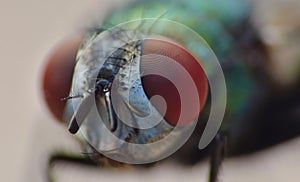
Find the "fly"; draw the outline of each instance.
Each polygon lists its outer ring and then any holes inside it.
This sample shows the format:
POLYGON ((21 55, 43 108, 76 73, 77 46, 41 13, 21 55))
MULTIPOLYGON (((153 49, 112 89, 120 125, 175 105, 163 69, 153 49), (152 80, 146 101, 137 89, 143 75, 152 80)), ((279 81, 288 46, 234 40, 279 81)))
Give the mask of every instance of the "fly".
MULTIPOLYGON (((140 68, 141 58, 143 54, 145 40, 153 32, 173 39, 183 44, 185 48, 197 55, 197 53, 204 55, 199 60, 206 62, 211 62, 215 56, 207 56, 210 52, 192 36, 188 33, 183 33, 178 29, 157 21, 155 26, 148 26, 146 19, 158 17, 163 14, 161 20, 165 18, 178 23, 182 23, 204 38, 214 51, 219 59, 227 80, 228 96, 228 101, 225 118, 221 130, 232 138, 228 142, 239 139, 244 128, 240 126, 258 111, 249 106, 262 102, 254 103, 261 97, 255 97, 255 92, 264 94, 264 91, 258 90, 259 84, 245 65, 252 62, 254 54, 257 62, 264 62, 264 57, 260 42, 248 19, 249 10, 245 2, 234 0, 229 0, 225 2, 217 1, 199 1, 193 0, 189 2, 168 0, 164 1, 139 1, 119 11, 113 11, 101 25, 101 31, 94 30, 87 36, 77 54, 76 65, 73 76, 73 84, 70 93, 78 93, 78 97, 70 95, 66 107, 65 121, 69 126, 69 132, 78 134, 80 129, 85 140, 86 152, 94 155, 93 160, 100 163, 106 160, 103 156, 107 154, 126 158, 125 162, 132 159, 140 160, 147 158, 148 162, 166 152, 166 148, 178 142, 182 133, 181 129, 172 134, 172 139, 157 147, 150 147, 146 149, 140 147, 134 148, 132 144, 154 144, 168 136, 176 127, 165 118, 153 106, 146 94, 140 78, 143 72, 140 68), (145 18, 145 21, 137 26, 136 30, 130 31, 119 28, 111 31, 111 24, 117 25, 132 21, 138 18, 145 18), (149 114, 153 112, 155 117, 159 119, 160 123, 151 128, 139 128, 149 114), (147 31, 141 31, 145 26, 147 31), (111 138, 122 139, 120 141, 111 138)), ((221 134, 217 134, 212 145, 214 149, 211 162, 210 181, 215 182, 220 163, 224 157, 226 137, 221 134)), ((194 137, 183 151, 179 157, 194 163, 200 159, 199 150, 195 138, 201 137, 197 132, 194 137)), ((162 55, 172 56, 176 59, 181 59, 181 55, 172 49, 166 51, 162 51, 162 55)), ((215 76, 215 71, 208 66, 208 74, 215 76)), ((210 113, 209 109, 205 108, 204 114, 210 113)), ((160 69, 161 65, 157 63, 155 68, 160 69)), ((203 129, 201 124, 198 129, 203 129)))

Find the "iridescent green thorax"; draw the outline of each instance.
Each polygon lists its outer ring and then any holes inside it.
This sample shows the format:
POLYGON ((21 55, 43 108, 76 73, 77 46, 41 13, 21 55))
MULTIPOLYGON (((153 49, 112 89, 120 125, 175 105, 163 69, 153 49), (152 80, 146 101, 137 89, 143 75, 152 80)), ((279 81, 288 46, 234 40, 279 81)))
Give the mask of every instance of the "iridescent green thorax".
POLYGON ((227 115, 232 116, 232 114, 242 111, 247 105, 251 96, 253 87, 253 81, 245 64, 245 62, 249 61, 247 57, 241 53, 238 40, 241 38, 236 35, 237 29, 242 28, 249 17, 249 5, 247 1, 233 0, 209 0, 194 0, 186 1, 182 0, 178 1, 171 0, 157 1, 159 0, 149 1, 138 1, 120 10, 116 11, 109 15, 102 26, 102 27, 107 28, 125 22, 143 18, 159 18, 172 20, 183 24, 196 31, 199 35, 203 37, 216 54, 220 62, 224 72, 226 80, 228 94, 227 111, 227 115))

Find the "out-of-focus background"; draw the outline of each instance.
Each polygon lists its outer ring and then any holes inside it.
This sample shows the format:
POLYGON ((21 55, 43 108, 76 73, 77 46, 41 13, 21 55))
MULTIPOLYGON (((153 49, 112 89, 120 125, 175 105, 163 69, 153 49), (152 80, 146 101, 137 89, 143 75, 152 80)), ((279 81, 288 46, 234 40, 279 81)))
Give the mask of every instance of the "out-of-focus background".
MULTIPOLYGON (((18 0, 1 0, 0 17, 1 27, 0 32, 1 84, 1 124, 0 181, 15 182, 39 182, 45 180, 49 151, 61 150, 80 151, 80 147, 74 139, 63 126, 56 122, 47 109, 41 99, 41 82, 40 78, 44 60, 53 46, 65 38, 78 33, 85 27, 98 20, 114 6, 119 6, 126 1, 116 0, 91 0, 81 1, 67 0, 63 1, 53 0, 28 0, 24 1, 18 0)), ((274 80, 286 87, 296 81, 295 70, 299 66, 300 42, 300 3, 296 0, 254 0, 254 17, 264 39, 271 53, 270 72, 274 80)), ((299 168, 300 164, 300 138, 298 137, 275 146, 249 155, 227 159, 224 163, 220 177, 221 181, 229 182, 254 181, 270 181, 274 182, 287 181, 300 181, 299 168)), ((149 169, 132 173, 133 169, 123 173, 109 172, 91 168, 82 168, 76 165, 57 165, 53 170, 57 177, 58 181, 138 181, 151 181, 155 179, 159 181, 205 181, 207 177, 208 161, 204 161, 192 167, 181 166, 177 164, 163 163, 149 169)))

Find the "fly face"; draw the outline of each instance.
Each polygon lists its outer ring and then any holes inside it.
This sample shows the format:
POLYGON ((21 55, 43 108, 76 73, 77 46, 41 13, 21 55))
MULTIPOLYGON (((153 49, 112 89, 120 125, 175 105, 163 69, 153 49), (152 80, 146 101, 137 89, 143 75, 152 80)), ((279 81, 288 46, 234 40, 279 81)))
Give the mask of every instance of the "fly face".
MULTIPOLYGON (((71 97, 67 102, 64 121, 68 124, 70 133, 78 133, 91 146, 99 152, 121 162, 138 163, 152 162, 166 157, 175 151, 188 139, 194 128, 200 111, 207 95, 207 83, 202 68, 195 57, 177 42, 163 36, 156 36, 161 28, 149 33, 149 25, 146 29, 141 28, 145 20, 138 21, 138 29, 135 25, 133 30, 124 29, 132 26, 117 27, 100 33, 91 33, 86 39, 78 52, 76 65, 73 77, 73 81, 70 93, 71 97), (175 94, 165 86, 171 84, 176 90, 175 94), (191 69, 199 75, 193 77, 188 73, 191 69), (193 66, 186 67, 188 61, 193 61, 193 66), (162 92, 162 97, 156 95, 162 92), (179 98, 173 98, 177 93, 179 98), (142 80, 142 77, 151 78, 142 80), (155 46, 149 47, 153 42, 155 46), (200 87, 196 82, 201 82, 200 87), (79 95, 73 98, 72 95, 79 95), (175 51, 170 46, 175 47, 175 51), (202 93, 198 94, 200 89, 202 93)), ((151 22, 150 31, 154 26, 156 20, 151 22)), ((173 22, 169 24, 178 25, 173 22)))

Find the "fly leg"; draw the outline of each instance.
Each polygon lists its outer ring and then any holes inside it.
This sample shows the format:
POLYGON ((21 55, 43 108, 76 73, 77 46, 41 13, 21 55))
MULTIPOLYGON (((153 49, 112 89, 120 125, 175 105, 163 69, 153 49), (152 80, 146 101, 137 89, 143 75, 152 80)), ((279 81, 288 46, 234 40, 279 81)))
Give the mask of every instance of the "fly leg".
POLYGON ((58 180, 55 178, 55 174, 53 172, 53 168, 58 164, 73 164, 83 166, 88 166, 95 167, 100 165, 89 158, 82 155, 76 154, 71 155, 73 154, 55 153, 57 154, 52 155, 48 161, 47 170, 47 182, 55 182, 58 180))
POLYGON ((88 145, 86 147, 88 150, 84 152, 75 154, 76 153, 56 153, 52 155, 48 161, 48 165, 47 174, 48 181, 46 182, 58 182, 55 178, 55 172, 59 172, 58 171, 62 172, 61 170, 57 170, 56 166, 62 166, 67 169, 73 166, 80 166, 75 168, 72 169, 74 173, 83 172, 79 170, 88 167, 93 167, 98 169, 102 168, 101 169, 105 168, 107 169, 112 168, 116 169, 117 168, 130 168, 131 166, 130 164, 126 164, 121 162, 115 161, 106 157, 102 154, 96 151, 92 146, 88 145))
POLYGON ((217 182, 218 180, 218 174, 220 170, 221 164, 225 156, 226 148, 226 136, 220 133, 218 133, 215 137, 213 141, 212 151, 210 161, 210 169, 209 178, 209 182, 217 182))

